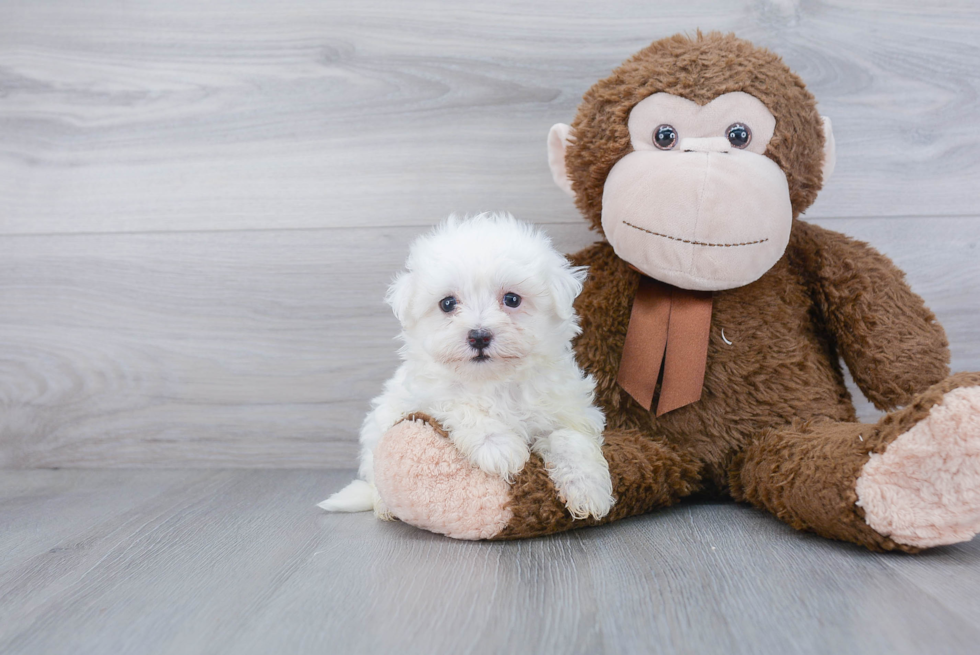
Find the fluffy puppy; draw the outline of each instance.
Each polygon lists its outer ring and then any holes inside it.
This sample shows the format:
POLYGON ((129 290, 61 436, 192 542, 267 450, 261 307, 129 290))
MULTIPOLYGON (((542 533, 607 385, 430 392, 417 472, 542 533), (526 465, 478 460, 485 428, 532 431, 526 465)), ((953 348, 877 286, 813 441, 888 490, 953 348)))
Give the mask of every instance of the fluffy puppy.
POLYGON ((604 415, 593 405, 594 381, 577 367, 570 340, 580 332, 573 306, 587 271, 571 266, 543 233, 509 215, 482 214, 469 219, 451 218, 412 243, 405 271, 397 276, 385 297, 402 326, 400 355, 403 363, 373 403, 360 432, 361 454, 359 479, 318 506, 330 511, 375 511, 381 517, 388 518, 373 486, 373 450, 384 433, 405 416, 416 411, 428 414, 447 428, 457 449, 480 469, 509 480, 524 467, 531 450, 541 456, 568 510, 576 518, 606 516, 614 502, 608 467, 601 450, 604 415))

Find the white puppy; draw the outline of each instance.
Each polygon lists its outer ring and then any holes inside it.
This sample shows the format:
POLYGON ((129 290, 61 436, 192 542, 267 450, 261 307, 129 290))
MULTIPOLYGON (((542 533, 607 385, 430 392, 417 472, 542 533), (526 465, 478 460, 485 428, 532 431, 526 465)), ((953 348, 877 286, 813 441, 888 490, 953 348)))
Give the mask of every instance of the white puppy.
POLYGON ((402 326, 400 355, 404 362, 387 384, 362 425, 360 478, 318 506, 331 511, 374 511, 386 517, 373 486, 373 450, 384 433, 405 416, 416 411, 428 414, 447 429, 455 446, 477 467, 510 481, 526 464, 531 450, 541 456, 566 506, 575 518, 606 516, 614 502, 608 466, 601 451, 604 416, 593 404, 594 381, 577 367, 570 340, 580 332, 573 306, 586 274, 584 267, 572 268, 543 233, 509 215, 482 214, 464 221, 453 217, 412 243, 405 271, 397 276, 385 297, 402 326))

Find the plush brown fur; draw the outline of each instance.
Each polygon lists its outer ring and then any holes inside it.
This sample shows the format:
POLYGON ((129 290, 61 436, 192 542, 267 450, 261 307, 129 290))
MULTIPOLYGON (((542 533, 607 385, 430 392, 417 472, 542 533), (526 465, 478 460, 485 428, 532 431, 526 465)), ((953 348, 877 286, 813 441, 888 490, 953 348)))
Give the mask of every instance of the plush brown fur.
MULTIPOLYGON (((813 97, 776 55, 731 36, 698 34, 693 40, 679 35, 653 43, 588 91, 573 124, 574 140, 565 161, 579 207, 595 228, 600 231, 602 189, 610 168, 630 150, 627 118, 633 106, 652 93, 667 92, 704 104, 724 93, 743 90, 761 100, 778 119, 766 154, 786 172, 794 214, 792 236, 785 255, 762 279, 743 287, 715 293, 706 375, 701 401, 658 417, 641 407, 615 382, 639 274, 602 242, 573 256, 574 264, 589 266, 590 278, 577 304, 583 330, 575 345, 579 363, 597 379, 597 397, 608 418, 607 450, 619 500, 611 519, 666 504, 685 494, 704 489, 725 493, 765 508, 795 526, 883 550, 900 547, 867 527, 855 506, 854 484, 871 450, 897 437, 899 432, 858 424, 838 360, 843 357, 861 390, 882 410, 907 403, 948 376, 948 345, 941 326, 890 261, 865 244, 795 219, 813 202, 820 187, 824 137, 813 97), (636 455, 638 434, 650 441, 647 449, 636 455), (635 500, 634 488, 645 490, 635 500), (865 442, 853 437, 866 432, 865 442)), ((560 506, 545 503, 549 484, 544 473, 531 466, 514 487, 514 520, 500 537, 546 533, 569 526, 569 519, 560 506)), ((898 414, 885 417, 883 424, 896 424, 898 414)))
MULTIPOLYGON (((864 367, 854 376, 862 390, 884 408, 895 408, 937 383, 948 386, 948 348, 944 333, 932 314, 904 282, 902 273, 886 258, 860 241, 796 220, 787 254, 765 275, 752 285, 716 293, 704 388, 701 401, 658 417, 641 407, 615 382, 638 275, 603 242, 574 255, 574 264, 590 266, 590 277, 577 305, 584 331, 575 343, 578 362, 597 379, 597 398, 607 417, 606 452, 619 500, 608 520, 644 512, 700 490, 725 493, 768 509, 794 526, 861 543, 875 549, 893 549, 899 546, 871 530, 856 513, 854 485, 880 427, 858 424, 837 356, 864 367), (638 454, 637 435, 643 435, 651 445, 638 454), (785 487, 780 475, 796 480, 796 486, 785 487), (865 432, 866 443, 855 438, 865 432)), ((537 463, 522 473, 514 487, 513 520, 500 537, 541 535, 574 525, 558 500, 544 501, 555 492, 537 463)), ((885 431, 888 442, 904 431, 885 431)), ((896 424, 896 414, 883 418, 883 424, 896 424)), ((936 402, 933 393, 915 404, 936 402)))
POLYGON ((609 464, 616 504, 610 513, 600 521, 589 519, 575 522, 562 503, 541 459, 534 455, 512 484, 510 510, 515 514, 505 529, 496 535, 494 539, 510 539, 537 536, 581 526, 605 523, 671 505, 699 488, 699 462, 695 459, 677 452, 665 443, 651 439, 640 430, 618 430, 605 435, 604 454, 609 464))
MULTIPOLYGON (((603 241, 571 257, 575 264, 589 266, 589 277, 576 305, 583 331, 574 344, 579 364, 597 379, 597 401, 607 416, 606 453, 618 503, 602 523, 662 507, 698 491, 725 494, 767 510, 794 527, 880 550, 916 551, 870 529, 856 503, 855 483, 871 453, 879 453, 921 419, 953 388, 980 385, 980 374, 948 377, 949 348, 943 329, 889 260, 864 243, 798 220, 821 186, 823 136, 813 97, 776 55, 731 36, 698 34, 693 40, 679 35, 653 43, 588 91, 573 124, 574 142, 567 151, 566 164, 579 208, 595 229, 600 230, 602 189, 612 165, 630 151, 627 117, 634 104, 657 91, 669 92, 703 104, 724 93, 744 90, 762 101, 778 120, 766 154, 786 172, 794 214, 791 238, 784 256, 754 284, 715 293, 702 399, 659 417, 639 405, 615 382, 639 275, 603 241), (839 361, 846 362, 859 388, 882 410, 895 410, 875 425, 858 424, 839 361)), ((533 457, 511 488, 512 521, 496 538, 535 536, 597 522, 571 520, 538 457, 533 457)))
POLYGON ((947 378, 919 395, 906 408, 887 415, 874 425, 825 421, 799 422, 787 429, 774 430, 757 440, 736 459, 731 470, 731 495, 738 500, 745 500, 766 509, 795 528, 815 531, 823 536, 859 543, 875 550, 900 550, 917 553, 918 548, 903 545, 877 533, 865 523, 863 511, 856 504, 855 483, 871 453, 883 453, 890 443, 927 417, 931 408, 942 401, 944 395, 953 389, 980 385, 980 374, 961 373, 947 378))
POLYGON ((766 153, 786 173, 795 218, 812 204, 821 186, 824 137, 815 101, 800 78, 787 68, 777 55, 734 36, 715 33, 702 35, 699 31, 694 39, 679 35, 655 42, 626 61, 607 78, 595 84, 585 95, 572 126, 572 143, 566 154, 566 165, 578 207, 596 230, 601 232, 601 204, 605 180, 614 164, 632 150, 627 122, 629 113, 638 102, 657 92, 671 93, 702 105, 725 93, 742 91, 758 98, 778 119, 766 153))
MULTIPOLYGON (((912 553, 921 549, 898 543, 868 527, 857 501, 854 483, 871 453, 883 453, 889 444, 929 415, 929 410, 954 388, 980 386, 980 373, 954 375, 922 392, 907 408, 887 415, 875 425, 827 420, 795 421, 786 428, 769 430, 733 458, 728 474, 728 490, 732 498, 762 507, 796 529, 813 531, 825 537, 852 542, 877 551, 897 550, 912 553)), ((604 454, 609 462, 617 503, 603 520, 573 520, 561 501, 540 459, 534 455, 512 486, 510 508, 514 513, 512 520, 494 539, 510 539, 540 536, 573 528, 606 523, 668 506, 702 488, 701 462, 678 453, 670 445, 635 430, 613 430, 605 435, 604 454)))
MULTIPOLYGON (((703 105, 726 92, 744 91, 761 100, 778 120, 766 154, 786 172, 794 214, 792 237, 784 257, 761 279, 744 287, 716 293, 704 386, 701 401, 658 417, 638 405, 615 381, 639 275, 602 242, 573 256, 574 264, 590 266, 590 279, 576 304, 584 333, 576 340, 577 361, 597 379, 597 397, 608 418, 607 451, 619 501, 609 520, 658 507, 701 489, 725 493, 768 509, 792 525, 884 550, 899 546, 867 527, 855 506, 854 484, 872 445, 899 435, 892 430, 876 442, 879 427, 858 424, 838 360, 843 358, 863 392, 882 410, 901 406, 948 376, 948 345, 942 328, 891 262, 865 244, 795 219, 813 202, 820 188, 824 139, 814 97, 776 55, 731 36, 698 34, 693 40, 680 35, 653 43, 588 90, 573 124, 573 140, 565 159, 578 206, 595 229, 600 230, 603 185, 612 165, 631 150, 627 121, 632 106, 655 92, 669 92, 703 105), (645 449, 638 448, 640 434, 649 441, 645 449), (866 432, 866 443, 851 437, 866 432)), ((572 525, 539 464, 530 466, 514 486, 513 521, 500 537, 525 536, 563 529, 572 525)))

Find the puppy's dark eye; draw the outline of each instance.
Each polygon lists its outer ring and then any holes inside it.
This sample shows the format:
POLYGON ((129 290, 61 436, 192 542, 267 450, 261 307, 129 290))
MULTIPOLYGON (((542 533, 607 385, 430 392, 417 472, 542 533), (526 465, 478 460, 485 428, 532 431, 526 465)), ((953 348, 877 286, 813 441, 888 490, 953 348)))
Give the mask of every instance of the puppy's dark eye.
POLYGON ((656 147, 662 150, 669 150, 673 148, 677 140, 677 134, 675 129, 670 125, 663 124, 656 128, 653 135, 653 140, 656 147))
POLYGON ((511 292, 507 292, 503 297, 503 303, 508 307, 515 308, 520 305, 522 300, 520 296, 511 292))
POLYGON ((727 137, 731 145, 736 148, 743 149, 751 142, 751 131, 748 126, 740 123, 735 123, 728 128, 727 133, 727 137))
POLYGON ((457 303, 457 299, 451 296, 442 299, 439 303, 439 306, 442 311, 446 313, 452 312, 456 307, 457 303))

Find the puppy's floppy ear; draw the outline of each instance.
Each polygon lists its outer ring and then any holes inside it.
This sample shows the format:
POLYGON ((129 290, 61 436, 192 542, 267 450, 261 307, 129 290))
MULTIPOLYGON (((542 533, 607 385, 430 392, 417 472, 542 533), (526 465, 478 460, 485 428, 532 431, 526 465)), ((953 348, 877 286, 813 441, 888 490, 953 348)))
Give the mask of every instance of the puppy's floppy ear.
POLYGON ((557 315, 564 320, 568 319, 574 314, 573 302, 583 290, 583 284, 587 276, 587 266, 571 267, 563 257, 561 262, 554 274, 552 281, 552 294, 557 315))
POLYGON ((396 318, 404 325, 410 318, 410 311, 412 300, 414 293, 414 283, 412 273, 404 271, 396 276, 386 293, 385 300, 391 307, 396 318))

